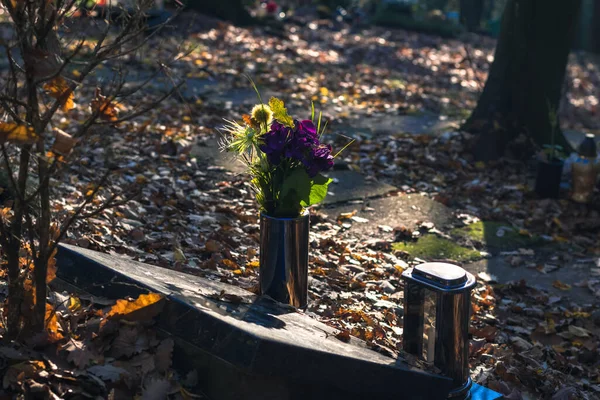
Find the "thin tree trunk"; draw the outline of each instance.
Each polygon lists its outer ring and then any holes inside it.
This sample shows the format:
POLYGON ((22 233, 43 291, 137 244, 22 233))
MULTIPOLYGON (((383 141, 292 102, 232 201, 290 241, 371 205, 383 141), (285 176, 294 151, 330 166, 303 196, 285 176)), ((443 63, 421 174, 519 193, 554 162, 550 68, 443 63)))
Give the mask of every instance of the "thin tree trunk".
POLYGON ((47 291, 47 284, 46 284, 48 265, 48 250, 50 243, 50 237, 49 233, 50 223, 50 193, 48 181, 45 179, 48 173, 48 169, 47 162, 40 159, 39 164, 40 200, 40 215, 38 221, 38 230, 39 238, 38 253, 36 259, 34 274, 36 291, 36 301, 34 311, 34 319, 33 330, 38 331, 43 330, 45 325, 45 315, 47 291))
POLYGON ((17 191, 14 203, 14 215, 10 228, 9 246, 7 250, 8 272, 9 284, 7 326, 8 336, 12 338, 16 337, 21 329, 21 325, 22 307, 24 299, 24 290, 20 273, 20 268, 19 255, 21 247, 21 238, 23 217, 27 206, 23 201, 28 175, 28 169, 30 158, 31 145, 25 145, 21 150, 19 162, 19 168, 17 184, 17 191))
MULTIPOLYGON (((475 151, 477 157, 484 160, 498 158, 504 154, 507 144, 523 133, 540 145, 551 143, 551 112, 558 109, 567 62, 581 2, 580 0, 509 0, 504 11, 500 36, 497 44, 495 56, 485 87, 476 108, 462 128, 473 133, 481 133, 475 151)), ((561 133, 557 131, 555 143, 569 149, 568 144, 561 133)))

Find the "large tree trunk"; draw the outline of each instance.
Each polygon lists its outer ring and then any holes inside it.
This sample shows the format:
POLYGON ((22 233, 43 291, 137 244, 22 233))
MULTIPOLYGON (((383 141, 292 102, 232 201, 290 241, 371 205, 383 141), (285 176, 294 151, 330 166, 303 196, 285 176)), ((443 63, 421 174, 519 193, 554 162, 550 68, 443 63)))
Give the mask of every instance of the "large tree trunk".
POLYGON ((595 1, 594 6, 594 14, 592 18, 592 25, 593 23, 592 32, 592 37, 591 50, 596 53, 600 55, 600 1, 595 1))
MULTIPOLYGON (((500 35, 496 49, 495 57, 484 89, 476 107, 462 129, 480 134, 475 151, 477 157, 484 160, 497 158, 504 155, 507 144, 523 133, 540 145, 551 143, 551 113, 558 108, 569 53, 581 1, 577 0, 509 0, 504 11, 500 35)), ((555 143, 564 147, 570 147, 559 130, 556 134, 555 143)))
POLYGON ((198 0, 188 0, 184 2, 188 7, 202 13, 214 16, 226 20, 230 21, 235 24, 242 25, 247 25, 252 23, 252 18, 246 9, 243 0, 220 0, 216 1, 198 0))
POLYGON ((484 9, 484 0, 460 0, 460 21, 466 28, 470 32, 475 32, 479 30, 484 9))

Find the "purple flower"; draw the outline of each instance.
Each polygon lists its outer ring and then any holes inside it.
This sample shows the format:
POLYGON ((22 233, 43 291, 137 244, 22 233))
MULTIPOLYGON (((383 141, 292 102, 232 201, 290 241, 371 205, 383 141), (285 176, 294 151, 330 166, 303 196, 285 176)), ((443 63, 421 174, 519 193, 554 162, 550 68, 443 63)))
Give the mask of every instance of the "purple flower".
POLYGON ((324 172, 332 168, 334 164, 334 158, 331 154, 332 149, 330 145, 326 145, 320 144, 320 145, 312 149, 312 153, 308 159, 303 161, 303 165, 304 164, 310 177, 313 177, 322 172, 324 172))
POLYGON ((295 120, 295 125, 297 129, 298 132, 302 132, 302 134, 306 135, 306 137, 313 141, 318 141, 318 137, 316 128, 311 120, 303 120, 299 122, 295 120))
POLYGON ((259 147, 267 156, 268 161, 274 165, 279 165, 283 157, 300 162, 304 165, 308 174, 313 177, 319 173, 329 170, 333 165, 333 157, 331 154, 331 146, 321 144, 318 137, 317 130, 312 121, 308 120, 299 121, 295 120, 293 129, 285 126, 276 121, 271 124, 271 128, 263 137, 263 144, 259 147))
POLYGON ((291 139, 285 151, 285 156, 300 161, 302 161, 306 159, 313 147, 318 146, 319 144, 318 136, 314 124, 309 120, 298 121, 294 121, 295 128, 291 139))
POLYGON ((271 124, 271 129, 263 137, 263 143, 260 148, 267 156, 268 160, 271 164, 278 165, 280 162, 286 146, 290 140, 292 131, 291 128, 285 126, 276 121, 271 124))

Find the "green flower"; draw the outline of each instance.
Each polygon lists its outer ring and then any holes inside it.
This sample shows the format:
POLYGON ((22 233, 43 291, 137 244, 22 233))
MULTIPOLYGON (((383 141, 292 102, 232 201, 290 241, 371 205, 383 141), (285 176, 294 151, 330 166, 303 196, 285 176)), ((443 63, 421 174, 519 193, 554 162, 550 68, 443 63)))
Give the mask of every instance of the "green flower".
POLYGON ((241 155, 246 155, 250 156, 258 150, 260 133, 256 131, 256 129, 250 126, 242 125, 234 121, 226 120, 227 124, 222 128, 227 134, 220 143, 223 150, 241 155))

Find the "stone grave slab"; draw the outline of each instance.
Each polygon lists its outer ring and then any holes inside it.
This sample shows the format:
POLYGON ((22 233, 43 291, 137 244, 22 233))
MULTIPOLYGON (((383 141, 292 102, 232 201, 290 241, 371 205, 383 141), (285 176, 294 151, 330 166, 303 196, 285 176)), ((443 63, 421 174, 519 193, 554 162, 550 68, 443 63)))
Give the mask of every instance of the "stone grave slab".
POLYGON ((328 194, 323 203, 325 205, 329 204, 340 203, 356 200, 362 200, 367 198, 380 197, 396 190, 396 187, 375 180, 371 180, 364 175, 354 171, 348 170, 334 170, 325 174, 335 181, 329 185, 328 194))
POLYGON ((162 293, 166 298, 165 308, 157 320, 158 327, 176 340, 175 363, 197 369, 200 377, 200 387, 211 399, 345 399, 445 399, 452 384, 450 379, 423 371, 369 349, 363 341, 353 338, 347 344, 335 338, 336 330, 300 312, 230 285, 118 257, 65 245, 60 247, 57 257, 58 278, 93 295, 116 299, 151 292, 162 293))
MULTIPOLYGON (((586 287, 577 287, 575 284, 589 279, 600 273, 600 269, 596 267, 594 263, 565 265, 553 271, 545 273, 539 271, 534 268, 529 268, 524 265, 516 266, 512 266, 505 256, 499 256, 463 265, 461 266, 476 276, 481 273, 485 273, 491 276, 494 281, 502 284, 507 282, 525 280, 529 285, 542 288, 554 296, 568 297, 572 300, 580 304, 589 303, 594 303, 596 299, 592 292, 586 287), (573 286, 570 290, 566 291, 561 290, 552 285, 556 280, 573 286)), ((513 252, 518 254, 518 251, 513 252)))
POLYGON ((402 133, 415 134, 413 135, 432 134, 451 130, 455 130, 458 124, 458 120, 448 119, 442 120, 439 116, 427 114, 419 115, 403 115, 379 114, 377 115, 365 116, 347 121, 332 128, 335 132, 342 132, 350 136, 361 134, 373 137, 391 135, 402 133))
MULTIPOLYGON (((400 194, 381 198, 371 199, 355 203, 328 204, 319 210, 335 219, 341 214, 357 211, 356 216, 367 219, 364 223, 349 221, 352 225, 348 232, 360 237, 367 237, 376 236, 379 231, 379 226, 385 225, 393 228, 403 225, 413 230, 421 222, 432 222, 438 229, 450 223, 453 219, 452 210, 440 203, 418 194, 400 194)), ((394 236, 389 232, 390 237, 394 236)))
POLYGON ((227 171, 236 175, 246 173, 248 168, 240 161, 235 159, 234 155, 220 151, 219 141, 221 137, 219 133, 215 133, 214 136, 207 140, 199 141, 195 144, 191 151, 191 156, 198 158, 199 163, 221 168, 225 171, 227 171))

